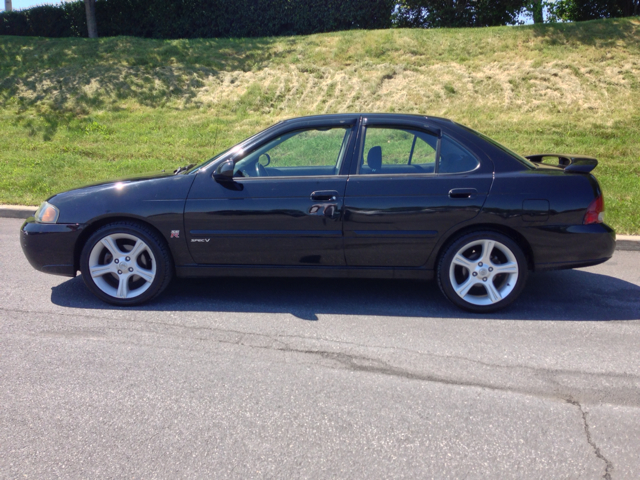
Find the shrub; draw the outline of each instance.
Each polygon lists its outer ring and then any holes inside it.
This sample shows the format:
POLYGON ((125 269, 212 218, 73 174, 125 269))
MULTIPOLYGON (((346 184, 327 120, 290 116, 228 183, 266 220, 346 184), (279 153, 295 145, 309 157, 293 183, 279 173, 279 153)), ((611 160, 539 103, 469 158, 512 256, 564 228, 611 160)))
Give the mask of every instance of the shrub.
POLYGON ((0 35, 33 36, 58 37, 66 37, 86 35, 86 22, 84 6, 82 2, 75 2, 58 5, 44 5, 21 11, 4 12, 0 14, 0 35))
MULTIPOLYGON (((96 15, 99 36, 113 36, 122 35, 159 38, 261 37, 266 36, 299 35, 353 29, 369 29, 390 28, 391 16, 395 4, 395 0, 96 0, 96 15)), ((7 12, 0 14, 0 34, 58 37, 75 36, 86 36, 86 22, 83 1, 77 1, 56 6, 43 6, 16 12, 7 12)))

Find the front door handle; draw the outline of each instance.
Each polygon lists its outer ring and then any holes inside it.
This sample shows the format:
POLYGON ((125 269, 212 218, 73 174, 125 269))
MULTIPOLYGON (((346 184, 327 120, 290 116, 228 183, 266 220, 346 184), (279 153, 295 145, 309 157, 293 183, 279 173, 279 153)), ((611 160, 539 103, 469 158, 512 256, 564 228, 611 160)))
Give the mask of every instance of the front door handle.
POLYGON ((453 199, 461 199, 474 198, 477 194, 477 190, 473 188, 457 188, 449 190, 449 197, 453 199))
POLYGON ((337 191, 330 191, 326 190, 328 191, 316 191, 312 193, 311 194, 310 199, 316 201, 334 201, 337 199, 338 193, 337 191))

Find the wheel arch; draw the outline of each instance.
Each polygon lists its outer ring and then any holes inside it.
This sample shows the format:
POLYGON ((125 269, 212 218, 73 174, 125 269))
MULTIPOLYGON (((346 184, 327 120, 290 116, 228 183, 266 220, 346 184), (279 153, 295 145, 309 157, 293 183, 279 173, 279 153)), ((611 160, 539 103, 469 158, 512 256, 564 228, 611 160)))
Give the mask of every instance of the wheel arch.
POLYGON ((450 233, 442 243, 439 248, 435 257, 433 265, 436 266, 439 264, 441 258, 452 243, 462 236, 478 231, 493 231, 504 235, 512 239, 522 250, 527 260, 528 268, 531 272, 535 268, 534 255, 531 246, 524 236, 514 229, 503 225, 489 224, 474 224, 460 228, 450 233))
POLYGON ((144 219, 136 216, 117 215, 115 216, 108 216, 95 219, 84 227, 76 242, 74 249, 74 267, 76 271, 80 270, 80 256, 85 244, 88 240, 97 230, 110 223, 123 222, 123 221, 137 223, 146 227, 154 231, 165 245, 169 254, 173 256, 171 249, 159 229, 151 223, 144 219))

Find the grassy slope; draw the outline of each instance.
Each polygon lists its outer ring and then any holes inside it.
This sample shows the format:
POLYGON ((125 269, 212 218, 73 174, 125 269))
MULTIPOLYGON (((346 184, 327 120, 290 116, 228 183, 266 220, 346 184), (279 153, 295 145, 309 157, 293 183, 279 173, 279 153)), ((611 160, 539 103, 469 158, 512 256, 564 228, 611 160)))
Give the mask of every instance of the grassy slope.
POLYGON ((608 220, 621 233, 640 233, 640 93, 640 18, 574 24, 476 29, 352 31, 303 37, 230 40, 215 39, 162 41, 131 38, 104 38, 96 42, 83 39, 0 38, 0 203, 38 203, 52 193, 103 178, 199 162, 279 119, 305 114, 353 111, 410 112, 446 116, 478 129, 522 153, 555 151, 593 155, 602 162, 595 172, 605 190, 608 220))

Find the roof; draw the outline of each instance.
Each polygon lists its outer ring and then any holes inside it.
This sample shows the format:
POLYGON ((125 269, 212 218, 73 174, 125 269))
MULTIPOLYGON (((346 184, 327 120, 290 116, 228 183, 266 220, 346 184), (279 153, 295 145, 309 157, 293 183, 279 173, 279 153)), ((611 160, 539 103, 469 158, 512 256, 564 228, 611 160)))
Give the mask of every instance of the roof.
POLYGON ((350 113, 328 114, 306 116, 290 118, 283 121, 282 123, 296 122, 302 120, 311 120, 346 121, 354 117, 381 118, 392 118, 396 120, 404 119, 409 120, 425 119, 437 123, 453 123, 453 121, 445 118, 414 114, 390 113, 377 113, 354 112, 350 113))

